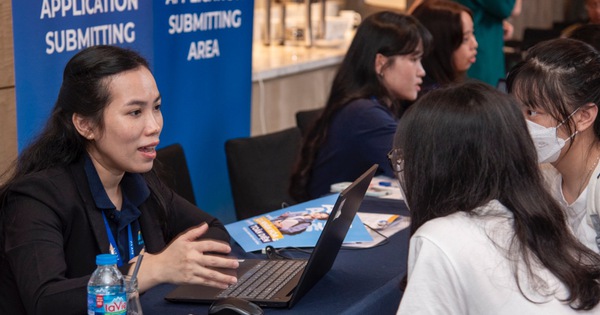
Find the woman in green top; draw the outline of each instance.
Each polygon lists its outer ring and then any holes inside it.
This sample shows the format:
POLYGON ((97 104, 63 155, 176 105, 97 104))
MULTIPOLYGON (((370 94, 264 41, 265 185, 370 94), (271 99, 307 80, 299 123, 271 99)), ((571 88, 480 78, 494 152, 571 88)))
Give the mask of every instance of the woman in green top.
POLYGON ((473 14, 473 18, 475 34, 478 42, 478 48, 477 61, 470 68, 467 73, 470 78, 478 79, 495 87, 500 78, 504 78, 506 73, 503 48, 504 44, 504 37, 503 20, 511 16, 515 3, 519 0, 453 0, 469 8, 473 14))

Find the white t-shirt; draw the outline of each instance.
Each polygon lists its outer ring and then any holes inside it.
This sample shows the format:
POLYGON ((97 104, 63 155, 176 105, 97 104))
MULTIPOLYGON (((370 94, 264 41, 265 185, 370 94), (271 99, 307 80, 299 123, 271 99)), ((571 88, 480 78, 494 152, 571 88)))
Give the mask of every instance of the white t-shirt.
POLYGON ((507 250, 514 234, 513 227, 513 214, 495 199, 486 205, 475 210, 475 215, 460 212, 444 217, 431 220, 420 227, 410 240, 408 267, 408 283, 397 313, 410 315, 425 314, 443 314, 478 315, 507 314, 512 315, 525 314, 529 315, 536 314, 600 314, 600 307, 588 312, 576 312, 560 300, 567 296, 565 286, 545 269, 534 266, 534 271, 539 278, 533 282, 528 276, 522 263, 518 265, 519 282, 522 293, 517 285, 511 261, 522 261, 517 257, 510 257, 507 250))
MULTIPOLYGON (((588 200, 589 190, 593 189, 594 181, 590 181, 587 186, 572 204, 568 204, 564 197, 562 190, 562 176, 551 164, 544 164, 541 167, 548 189, 551 194, 564 210, 567 217, 568 223, 573 233, 578 240, 595 252, 599 254, 599 249, 595 242, 596 232, 586 219, 588 213, 587 208, 589 204, 588 200)), ((600 170, 597 166, 595 174, 600 170)))

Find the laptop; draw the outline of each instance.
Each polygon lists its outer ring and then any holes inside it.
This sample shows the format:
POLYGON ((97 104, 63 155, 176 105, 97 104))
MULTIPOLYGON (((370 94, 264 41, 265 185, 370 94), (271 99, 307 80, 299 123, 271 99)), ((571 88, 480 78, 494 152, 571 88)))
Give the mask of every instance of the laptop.
MULTIPOLYGON (((180 285, 166 295, 165 300, 172 302, 211 303, 220 298, 228 296, 233 293, 241 293, 239 297, 250 301, 263 307, 291 307, 309 291, 331 268, 342 245, 343 241, 358 210, 378 166, 376 163, 350 185, 340 193, 309 259, 270 260, 266 259, 248 259, 240 260, 240 265, 236 271, 238 278, 238 284, 226 290, 199 285, 180 285), (296 269, 294 274, 285 279, 288 283, 282 283, 267 289, 267 293, 261 293, 254 297, 256 290, 245 287, 237 288, 244 278, 262 278, 257 275, 249 276, 256 267, 265 263, 281 265, 282 269, 290 266, 296 269)), ((279 268, 278 266, 269 269, 279 268)))

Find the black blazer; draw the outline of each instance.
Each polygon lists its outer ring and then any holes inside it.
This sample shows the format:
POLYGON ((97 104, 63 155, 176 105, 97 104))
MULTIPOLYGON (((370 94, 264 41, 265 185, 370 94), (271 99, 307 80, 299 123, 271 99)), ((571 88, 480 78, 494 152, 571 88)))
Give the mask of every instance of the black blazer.
MULTIPOLYGON (((109 253, 109 243, 101 212, 95 206, 84 169, 83 158, 68 167, 51 169, 27 176, 15 182, 9 188, 1 207, 0 280, 0 314, 50 314, 54 312, 62 314, 85 314, 87 306, 87 283, 96 266, 95 258, 98 253, 109 253)), ((162 195, 167 211, 166 215, 160 211, 159 202, 152 196, 140 206, 141 215, 139 221, 147 252, 156 253, 165 248, 168 243, 183 231, 206 221, 210 227, 205 237, 230 242, 230 237, 222 223, 212 216, 202 211, 175 193, 159 181, 154 174, 146 174, 146 180, 155 184, 154 191, 162 195)), ((126 272, 129 266, 123 266, 121 271, 126 272)))

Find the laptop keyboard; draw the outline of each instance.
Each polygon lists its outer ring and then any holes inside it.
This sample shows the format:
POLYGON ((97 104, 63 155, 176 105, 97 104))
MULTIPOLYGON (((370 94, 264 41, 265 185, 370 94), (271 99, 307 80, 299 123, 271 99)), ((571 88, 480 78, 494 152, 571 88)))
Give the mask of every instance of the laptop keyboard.
POLYGON ((247 299, 269 299, 299 272, 306 266, 307 260, 266 260, 260 262, 238 279, 238 282, 219 294, 219 298, 232 296, 247 299))

